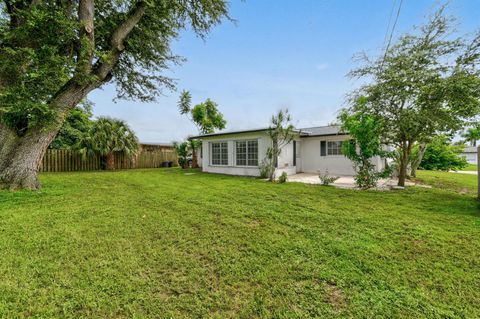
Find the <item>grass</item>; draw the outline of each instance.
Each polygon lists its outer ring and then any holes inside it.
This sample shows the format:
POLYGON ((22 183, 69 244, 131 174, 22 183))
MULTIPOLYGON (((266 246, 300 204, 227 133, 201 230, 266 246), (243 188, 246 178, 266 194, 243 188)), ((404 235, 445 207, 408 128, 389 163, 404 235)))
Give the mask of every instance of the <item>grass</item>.
POLYGON ((473 164, 468 164, 467 166, 460 170, 465 171, 477 171, 478 169, 477 165, 473 164))
POLYGON ((190 176, 176 169, 82 173, 55 173, 42 175, 43 189, 38 192, 0 192, 0 318, 256 318, 426 318, 475 318, 480 314, 480 217, 478 205, 474 197, 476 176, 433 172, 417 172, 424 182, 444 189, 413 188, 396 192, 366 192, 292 183, 272 184, 255 179, 196 173, 190 176))

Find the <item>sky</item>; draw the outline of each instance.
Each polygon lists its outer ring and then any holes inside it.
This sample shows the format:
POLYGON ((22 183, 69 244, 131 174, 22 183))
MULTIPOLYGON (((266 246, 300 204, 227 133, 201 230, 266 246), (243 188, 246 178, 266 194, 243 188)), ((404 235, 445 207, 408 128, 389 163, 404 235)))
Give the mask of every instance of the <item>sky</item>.
MULTIPOLYGON (((326 125, 334 122, 339 110, 346 105, 345 96, 360 85, 360 81, 347 78, 348 71, 360 65, 352 59, 360 51, 374 56, 382 52, 389 23, 391 29, 395 16, 390 17, 395 2, 397 8, 400 0, 230 0, 230 12, 236 23, 226 21, 213 29, 205 41, 197 37, 189 30, 182 32, 180 38, 172 44, 173 52, 186 58, 186 62, 163 74, 176 79, 177 91, 167 91, 153 103, 119 100, 115 102, 115 86, 108 85, 91 93, 88 98, 94 103, 94 116, 108 116, 126 120, 137 134, 141 142, 162 143, 182 140, 198 133, 197 129, 186 117, 179 114, 177 103, 180 91, 187 90, 191 92, 193 106, 209 98, 217 103, 227 122, 226 130, 240 130, 267 127, 271 116, 280 109, 289 108, 294 124, 297 128, 326 125)), ((431 0, 404 0, 393 35, 393 39, 424 22, 438 6, 440 2, 431 0)), ((457 17, 458 31, 463 34, 472 33, 480 28, 480 0, 450 0, 449 13, 457 17)))

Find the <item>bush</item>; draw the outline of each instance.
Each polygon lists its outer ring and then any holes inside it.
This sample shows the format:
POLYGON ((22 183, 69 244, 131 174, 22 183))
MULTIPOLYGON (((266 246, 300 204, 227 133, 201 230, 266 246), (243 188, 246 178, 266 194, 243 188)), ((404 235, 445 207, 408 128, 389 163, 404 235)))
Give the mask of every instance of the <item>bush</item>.
POLYGON ((326 170, 325 173, 323 173, 319 172, 319 177, 321 184, 322 185, 327 186, 330 184, 335 182, 339 177, 335 176, 330 176, 328 172, 328 170, 326 170))
POLYGON ((463 146, 456 145, 452 145, 449 138, 443 135, 441 135, 434 138, 427 146, 421 163, 420 168, 427 170, 444 170, 444 171, 461 169, 469 165, 466 159, 459 154, 463 151, 463 146))
POLYGON ((275 168, 271 163, 269 160, 265 159, 260 163, 259 167, 260 171, 260 177, 265 179, 268 178, 269 178, 274 174, 275 168))
POLYGON ((279 184, 280 183, 284 183, 287 182, 288 178, 288 176, 286 172, 282 172, 282 173, 278 179, 279 184))

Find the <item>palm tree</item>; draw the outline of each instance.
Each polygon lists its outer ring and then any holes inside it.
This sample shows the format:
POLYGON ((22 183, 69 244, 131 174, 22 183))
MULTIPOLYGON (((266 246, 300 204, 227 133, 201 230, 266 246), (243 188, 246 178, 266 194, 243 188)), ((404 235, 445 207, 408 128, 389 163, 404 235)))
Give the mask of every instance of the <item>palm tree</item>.
POLYGON ((475 126, 475 127, 468 128, 466 132, 462 135, 465 139, 465 141, 470 143, 472 147, 473 146, 476 146, 476 142, 480 139, 480 128, 479 126, 475 126))
POLYGON ((78 147, 83 154, 95 153, 106 157, 106 169, 111 170, 115 169, 115 152, 122 152, 129 156, 133 156, 137 151, 139 147, 139 142, 133 130, 129 127, 127 123, 121 120, 107 117, 100 117, 95 121, 86 137, 83 139, 78 147))

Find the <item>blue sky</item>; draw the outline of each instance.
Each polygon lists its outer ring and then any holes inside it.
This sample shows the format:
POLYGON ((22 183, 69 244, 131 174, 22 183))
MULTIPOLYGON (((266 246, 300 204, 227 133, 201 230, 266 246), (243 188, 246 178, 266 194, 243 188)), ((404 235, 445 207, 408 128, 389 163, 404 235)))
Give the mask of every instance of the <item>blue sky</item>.
MULTIPOLYGON (((196 128, 184 117, 178 113, 177 104, 179 92, 185 88, 192 93, 194 104, 210 98, 217 102, 227 121, 227 130, 256 128, 268 126, 270 116, 280 108, 288 108, 297 127, 325 125, 335 120, 337 112, 344 105, 345 95, 359 85, 358 81, 349 80, 345 75, 356 65, 352 58, 354 54, 365 50, 368 54, 378 54, 382 48, 394 0, 249 0, 245 1, 231 0, 230 15, 237 20, 236 24, 227 21, 213 29, 205 42, 188 31, 183 32, 180 39, 173 44, 173 52, 188 59, 183 65, 174 67, 167 75, 177 79, 177 92, 165 91, 165 97, 160 97, 156 103, 145 103, 119 100, 114 104, 115 88, 110 85, 91 93, 88 98, 95 103, 94 116, 106 115, 126 120, 143 142, 170 142, 197 133, 196 128)), ((430 0, 404 0, 395 32, 396 36, 427 20, 426 16, 438 7, 439 2, 430 0)), ((480 27, 480 0, 450 0, 449 12, 458 18, 458 30, 463 33, 473 32, 480 27)))

